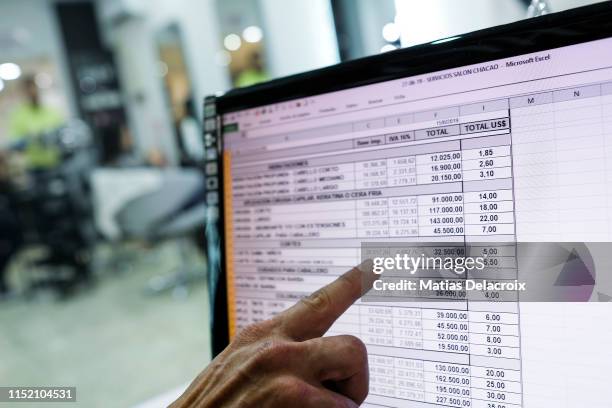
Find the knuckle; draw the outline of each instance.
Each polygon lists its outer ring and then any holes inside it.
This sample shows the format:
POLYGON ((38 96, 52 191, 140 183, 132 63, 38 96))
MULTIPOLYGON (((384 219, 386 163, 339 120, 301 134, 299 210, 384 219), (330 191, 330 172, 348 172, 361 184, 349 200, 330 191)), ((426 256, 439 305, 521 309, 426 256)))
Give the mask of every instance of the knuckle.
POLYGON ((282 400, 291 406, 297 406, 297 404, 306 400, 309 393, 309 386, 298 378, 290 376, 284 376, 278 378, 276 381, 276 388, 283 396, 282 400))
POLYGON ((363 341, 358 338, 354 336, 347 335, 345 338, 345 342, 348 355, 349 354, 351 359, 360 363, 367 363, 367 349, 363 341))
POLYGON ((323 311, 330 307, 331 303, 331 298, 328 291, 324 287, 307 297, 302 299, 300 302, 307 307, 317 312, 323 311))
POLYGON ((258 344, 253 355, 253 365, 260 367, 278 367, 286 364, 288 357, 296 355, 296 347, 293 347, 292 343, 280 339, 272 338, 264 341, 258 344))
POLYGON ((270 334, 270 329, 266 323, 267 322, 259 322, 247 326, 238 333, 236 337, 236 342, 240 344, 252 343, 263 337, 270 334))

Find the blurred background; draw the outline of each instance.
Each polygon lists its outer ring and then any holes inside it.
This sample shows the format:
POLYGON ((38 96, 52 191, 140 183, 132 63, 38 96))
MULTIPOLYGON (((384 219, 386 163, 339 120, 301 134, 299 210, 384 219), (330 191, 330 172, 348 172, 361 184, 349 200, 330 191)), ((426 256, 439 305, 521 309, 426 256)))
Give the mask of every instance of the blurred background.
POLYGON ((209 307, 206 264, 204 186, 200 163, 206 155, 200 129, 203 96, 345 61, 522 19, 540 12, 554 12, 594 2, 586 0, 428 0, 0 0, 0 385, 78 386, 78 407, 165 407, 210 360, 209 307))

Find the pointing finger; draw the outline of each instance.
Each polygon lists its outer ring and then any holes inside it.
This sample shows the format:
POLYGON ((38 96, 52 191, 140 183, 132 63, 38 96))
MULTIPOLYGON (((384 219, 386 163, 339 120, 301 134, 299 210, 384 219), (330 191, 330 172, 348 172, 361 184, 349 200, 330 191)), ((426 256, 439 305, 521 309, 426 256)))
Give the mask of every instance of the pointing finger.
POLYGON ((308 296, 277 317, 281 323, 281 329, 285 334, 294 339, 300 341, 322 336, 339 317, 358 299, 370 289, 377 276, 372 272, 373 264, 372 260, 366 260, 356 267, 347 272, 328 285, 308 296))

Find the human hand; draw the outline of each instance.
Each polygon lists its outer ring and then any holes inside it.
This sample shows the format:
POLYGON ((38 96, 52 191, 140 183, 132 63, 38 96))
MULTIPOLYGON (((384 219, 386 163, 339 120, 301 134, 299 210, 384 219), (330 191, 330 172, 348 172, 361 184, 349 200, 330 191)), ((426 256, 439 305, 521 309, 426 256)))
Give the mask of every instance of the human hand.
POLYGON ((364 344, 356 337, 347 335, 322 337, 339 316, 369 289, 377 277, 372 271, 372 261, 365 261, 326 286, 299 302, 289 309, 269 320, 251 325, 242 330, 224 351, 218 355, 170 407, 175 408, 276 407, 280 408, 305 407, 321 408, 334 407, 351 408, 359 406, 367 397, 369 384, 367 352, 364 344))

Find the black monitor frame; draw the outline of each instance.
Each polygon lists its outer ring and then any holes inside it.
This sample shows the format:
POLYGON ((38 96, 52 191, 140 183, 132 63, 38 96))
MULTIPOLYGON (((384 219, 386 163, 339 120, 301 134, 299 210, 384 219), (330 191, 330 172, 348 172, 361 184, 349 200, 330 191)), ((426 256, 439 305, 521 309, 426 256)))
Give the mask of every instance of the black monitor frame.
MULTIPOLYGON (((205 125, 209 121, 207 132, 215 134, 212 141, 221 156, 223 144, 220 119, 223 114, 249 108, 406 77, 535 52, 612 37, 612 0, 591 5, 464 34, 454 40, 435 44, 429 43, 350 61, 324 68, 270 81, 262 84, 230 91, 221 96, 210 96, 205 99, 205 125)), ((213 307, 212 326, 212 351, 214 357, 229 343, 224 231, 223 194, 221 190, 217 203, 219 214, 217 230, 209 240, 209 247, 220 251, 216 261, 209 265, 209 271, 215 282, 211 297, 213 307)), ((223 186, 223 175, 222 160, 217 160, 219 180, 218 186, 223 186)))

